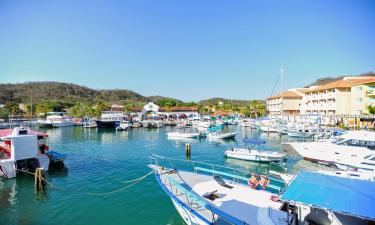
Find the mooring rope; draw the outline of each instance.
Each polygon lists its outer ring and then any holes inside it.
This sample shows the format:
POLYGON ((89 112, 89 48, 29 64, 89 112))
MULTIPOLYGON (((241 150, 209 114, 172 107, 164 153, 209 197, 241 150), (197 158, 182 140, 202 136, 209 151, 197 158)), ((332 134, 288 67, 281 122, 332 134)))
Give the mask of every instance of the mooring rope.
MULTIPOLYGON (((91 192, 84 193, 84 194, 96 196, 108 195, 110 194, 119 192, 127 189, 133 186, 146 178, 150 175, 154 173, 154 172, 152 169, 151 171, 144 175, 135 179, 127 181, 120 181, 123 182, 125 184, 129 183, 133 183, 131 184, 126 186, 112 191, 99 193, 89 193, 91 192)), ((68 189, 56 186, 49 182, 43 177, 41 176, 37 176, 41 179, 47 183, 45 184, 47 184, 53 188, 65 191, 68 191, 68 189)), ((16 169, 16 170, 35 176, 36 173, 19 169, 16 169)))
POLYGON ((108 192, 96 193, 88 193, 86 194, 97 196, 107 195, 122 191, 131 187, 138 183, 150 175, 154 173, 154 171, 150 171, 150 172, 141 177, 138 178, 130 181, 126 181, 123 183, 130 183, 131 181, 135 181, 135 182, 131 184, 116 190, 108 192))

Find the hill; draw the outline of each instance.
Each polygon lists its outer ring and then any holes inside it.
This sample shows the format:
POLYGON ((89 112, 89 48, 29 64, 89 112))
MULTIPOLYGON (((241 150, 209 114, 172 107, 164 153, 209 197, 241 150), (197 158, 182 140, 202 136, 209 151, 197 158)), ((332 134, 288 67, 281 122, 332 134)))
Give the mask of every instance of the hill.
POLYGON ((304 87, 316 86, 319 86, 327 84, 331 82, 333 82, 342 79, 343 77, 354 76, 375 76, 375 73, 371 71, 369 72, 358 75, 349 75, 334 77, 327 77, 318 79, 314 82, 304 87))
POLYGON ((150 100, 146 97, 141 95, 133 91, 125 89, 103 90, 96 90, 83 86, 69 83, 53 82, 25 82, 27 83, 5 84, 0 84, 0 103, 4 104, 8 102, 23 103, 27 103, 31 101, 31 97, 33 102, 44 101, 61 101, 65 102, 86 101, 94 101, 101 100, 116 103, 123 103, 124 100, 135 102, 146 102, 150 100))
POLYGON ((205 105, 215 105, 219 103, 219 102, 223 102, 224 104, 228 104, 236 106, 245 106, 250 104, 250 100, 234 100, 217 97, 213 98, 212 98, 204 100, 199 101, 198 104, 205 105))

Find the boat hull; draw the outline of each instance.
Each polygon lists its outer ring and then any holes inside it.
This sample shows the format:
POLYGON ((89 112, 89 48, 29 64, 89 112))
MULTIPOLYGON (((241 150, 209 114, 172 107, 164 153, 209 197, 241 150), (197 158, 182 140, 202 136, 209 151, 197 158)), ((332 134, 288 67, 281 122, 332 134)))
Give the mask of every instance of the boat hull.
POLYGON ((160 175, 156 174, 156 179, 159 184, 162 188, 163 190, 170 198, 177 211, 186 224, 191 225, 209 225, 211 224, 202 217, 196 212, 192 209, 187 206, 186 204, 181 201, 174 195, 168 189, 163 183, 160 179, 160 175))
POLYGON ((217 134, 210 134, 210 132, 207 136, 207 138, 212 139, 234 139, 237 134, 238 133, 233 133, 217 134))
POLYGON ((72 122, 66 122, 62 123, 52 123, 52 126, 55 127, 63 127, 74 126, 76 125, 72 122))
POLYGON ((198 138, 200 134, 198 133, 169 133, 167 134, 168 138, 198 138))
POLYGON ((120 122, 118 121, 103 121, 97 120, 99 121, 96 121, 98 129, 99 128, 116 128, 118 126, 120 122))
POLYGON ((267 163, 270 162, 281 162, 283 161, 285 157, 283 156, 273 156, 272 154, 268 155, 256 154, 250 154, 234 152, 229 150, 225 152, 224 155, 225 156, 229 158, 244 160, 248 161, 261 162, 267 163))

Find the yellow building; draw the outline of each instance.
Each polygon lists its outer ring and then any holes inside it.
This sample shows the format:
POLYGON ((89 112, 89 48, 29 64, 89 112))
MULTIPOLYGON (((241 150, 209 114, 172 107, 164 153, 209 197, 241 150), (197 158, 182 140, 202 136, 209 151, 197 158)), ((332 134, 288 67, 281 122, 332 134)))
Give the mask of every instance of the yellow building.
POLYGON ((368 106, 372 105, 373 107, 375 104, 375 83, 374 79, 368 79, 370 80, 363 81, 359 83, 352 86, 351 89, 351 114, 357 115, 362 114, 368 114, 368 106))
POLYGON ((301 100, 303 96, 306 89, 302 88, 294 88, 281 93, 270 97, 266 100, 268 114, 271 116, 275 116, 283 114, 284 115, 295 115, 300 114, 301 100))
POLYGON ((324 85, 312 88, 305 92, 301 102, 301 114, 308 114, 331 115, 335 114, 338 115, 358 115, 366 112, 367 105, 375 103, 373 99, 375 95, 371 95, 374 85, 371 84, 375 83, 375 77, 343 77, 345 78, 324 85))

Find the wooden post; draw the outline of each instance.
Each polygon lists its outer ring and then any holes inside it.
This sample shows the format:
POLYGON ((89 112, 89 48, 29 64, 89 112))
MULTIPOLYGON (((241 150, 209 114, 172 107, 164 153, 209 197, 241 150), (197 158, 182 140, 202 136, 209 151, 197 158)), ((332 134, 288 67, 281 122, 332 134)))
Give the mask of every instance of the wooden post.
POLYGON ((34 176, 35 186, 35 191, 36 193, 40 191, 43 192, 44 190, 45 185, 46 183, 44 179, 45 179, 45 176, 43 168, 36 168, 34 176))
POLYGON ((191 152, 191 147, 189 143, 187 143, 186 146, 186 156, 187 160, 190 160, 191 152))

